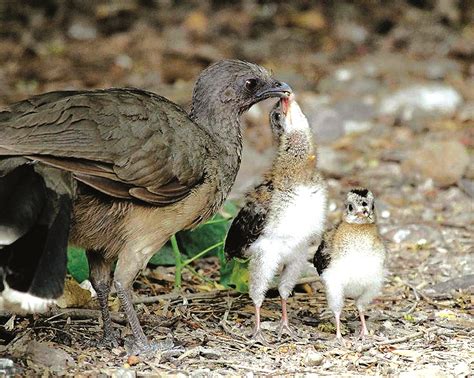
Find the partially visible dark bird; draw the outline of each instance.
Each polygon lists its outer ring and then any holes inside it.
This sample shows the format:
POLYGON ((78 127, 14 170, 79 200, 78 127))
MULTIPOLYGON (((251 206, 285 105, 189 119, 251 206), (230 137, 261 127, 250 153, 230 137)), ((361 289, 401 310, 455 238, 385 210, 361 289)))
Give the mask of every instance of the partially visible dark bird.
POLYGON ((247 194, 245 203, 230 227, 225 244, 225 252, 228 258, 239 257, 250 257, 250 272, 249 293, 255 305, 255 327, 253 336, 256 340, 266 344, 260 325, 260 310, 266 293, 279 269, 282 268, 278 289, 281 297, 282 313, 279 336, 285 331, 292 334, 288 321, 286 303, 297 281, 304 271, 308 258, 308 251, 311 244, 320 241, 324 230, 327 210, 327 191, 325 182, 318 172, 316 165, 316 153, 307 119, 293 99, 281 99, 270 113, 270 121, 273 133, 278 141, 278 149, 270 171, 264 177, 263 181, 247 194))
POLYGON ((342 222, 336 227, 325 235, 314 256, 313 262, 325 285, 328 303, 335 316, 336 324, 336 338, 344 344, 340 328, 340 316, 346 297, 354 298, 360 315, 361 325, 361 338, 369 334, 366 326, 364 312, 367 306, 381 290, 383 284, 385 271, 384 267, 386 256, 386 249, 382 239, 379 234, 376 222, 375 200, 372 192, 366 189, 352 189, 346 196, 345 205, 342 222))
MULTIPOLYGON (((68 232, 68 203, 74 198, 69 242, 86 249, 92 285, 97 292, 104 323, 104 342, 108 345, 117 345, 107 304, 111 281, 110 272, 113 262, 118 259, 114 276, 114 283, 134 336, 133 353, 153 351, 156 346, 148 341, 140 325, 132 304, 130 288, 136 276, 156 251, 178 230, 193 228, 213 215, 227 197, 239 169, 242 146, 240 116, 255 103, 270 97, 286 97, 292 92, 289 86, 276 80, 263 68, 255 64, 234 60, 224 60, 212 65, 203 71, 195 84, 190 115, 177 105, 156 94, 136 89, 110 89, 106 90, 50 92, 12 105, 0 114, 0 159, 1 193, 8 193, 0 204, 0 209, 10 206, 13 214, 3 222, 0 239, 6 245, 14 245, 19 234, 28 239, 28 232, 39 224, 46 224, 40 229, 49 236, 22 254, 29 259, 43 249, 56 255, 46 261, 55 272, 54 278, 64 278, 65 266, 64 257, 68 232), (63 178, 66 186, 58 191, 40 193, 55 176, 63 178), (21 194, 28 180, 35 180, 31 193, 21 194), (23 207, 40 208, 28 214, 13 215, 23 207), (55 225, 54 216, 61 218, 61 227, 55 225), (52 176, 42 174, 47 168, 52 176)), ((16 259, 16 249, 1 260, 3 275, 21 274, 11 261, 16 259)), ((39 293, 36 298, 55 298, 58 292, 39 293)), ((24 242, 30 245, 34 242, 29 239, 24 242)), ((16 292, 25 293, 22 286, 16 292)), ((3 295, 3 302, 11 301, 3 295)))

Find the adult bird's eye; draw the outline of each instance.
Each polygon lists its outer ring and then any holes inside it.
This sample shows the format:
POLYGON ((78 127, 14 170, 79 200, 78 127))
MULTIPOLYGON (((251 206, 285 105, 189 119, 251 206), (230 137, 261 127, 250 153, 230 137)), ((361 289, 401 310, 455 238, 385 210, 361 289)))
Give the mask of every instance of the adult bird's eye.
POLYGON ((351 213, 353 211, 353 207, 352 204, 350 204, 348 205, 348 209, 351 213))
POLYGON ((281 114, 279 113, 274 113, 274 120, 278 122, 281 118, 281 114))
POLYGON ((254 91, 256 89, 257 85, 258 84, 257 79, 247 79, 245 83, 245 88, 250 91, 254 91))

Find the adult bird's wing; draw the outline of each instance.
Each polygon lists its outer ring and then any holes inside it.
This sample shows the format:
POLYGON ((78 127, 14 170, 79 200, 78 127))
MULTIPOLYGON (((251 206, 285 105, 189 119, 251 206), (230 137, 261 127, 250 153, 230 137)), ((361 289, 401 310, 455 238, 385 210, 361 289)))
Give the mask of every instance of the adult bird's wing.
POLYGON ((206 142, 207 134, 189 118, 185 111, 165 98, 146 91, 131 89, 110 89, 108 90, 51 92, 16 103, 0 113, 0 157, 24 156, 31 160, 40 161, 48 165, 72 172, 76 179, 98 190, 114 197, 139 200, 159 206, 171 204, 187 196, 196 184, 202 181, 205 170, 206 142))
POLYGON ((270 206, 270 197, 269 192, 271 189, 272 183, 268 181, 260 185, 248 196, 245 204, 234 219, 227 234, 224 250, 227 259, 238 258, 244 258, 246 250, 252 243, 258 239, 264 229, 270 206))

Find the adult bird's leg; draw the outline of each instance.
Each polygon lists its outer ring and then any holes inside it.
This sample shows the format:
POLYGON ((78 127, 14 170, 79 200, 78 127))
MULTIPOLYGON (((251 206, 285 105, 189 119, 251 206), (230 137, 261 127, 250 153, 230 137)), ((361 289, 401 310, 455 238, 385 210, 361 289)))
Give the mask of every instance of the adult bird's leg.
POLYGON ((100 252, 92 250, 87 250, 86 253, 89 263, 90 277, 91 284, 96 292, 99 303, 102 316, 103 326, 103 337, 100 343, 102 346, 113 347, 118 347, 118 342, 115 331, 113 330, 112 323, 108 306, 108 297, 110 292, 111 278, 111 263, 103 258, 103 254, 100 252))
MULTIPOLYGON (((148 253, 129 249, 120 254, 116 267, 114 275, 114 284, 123 309, 126 314, 129 323, 133 334, 133 342, 128 349, 130 354, 152 354, 162 347, 157 344, 149 341, 142 328, 132 302, 130 289, 137 273, 141 270, 154 253, 155 248, 148 253)), ((169 346, 163 346, 162 349, 169 349, 169 346)))

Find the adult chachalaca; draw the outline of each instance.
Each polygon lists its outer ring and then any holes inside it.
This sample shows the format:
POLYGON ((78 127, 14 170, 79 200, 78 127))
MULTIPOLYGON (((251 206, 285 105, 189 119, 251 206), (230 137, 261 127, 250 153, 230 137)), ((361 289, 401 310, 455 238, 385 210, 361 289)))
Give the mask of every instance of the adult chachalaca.
MULTIPOLYGON (((291 91, 289 86, 276 80, 261 66, 237 60, 225 60, 213 64, 202 72, 195 85, 190 114, 172 102, 156 94, 136 89, 121 89, 51 92, 15 103, 0 114, 0 190, 15 194, 24 190, 24 185, 30 185, 32 193, 6 196, 0 207, 10 206, 12 212, 0 225, 4 234, 2 268, 5 287, 17 294, 26 293, 37 300, 55 298, 58 292, 38 294, 29 276, 29 285, 14 287, 15 266, 10 263, 35 224, 43 218, 48 218, 43 232, 56 248, 58 255, 64 256, 66 242, 85 248, 89 262, 91 283, 97 292, 104 322, 104 341, 109 345, 117 345, 110 318, 107 302, 111 282, 110 271, 113 262, 117 260, 113 281, 134 335, 134 352, 148 352, 156 347, 146 339, 131 301, 129 289, 136 276, 156 251, 178 230, 193 228, 213 215, 225 200, 233 184, 240 165, 242 145, 240 116, 254 104, 267 98, 288 96, 291 91), (55 175, 71 185, 60 188, 55 197, 48 196, 55 175), (38 209, 20 217, 15 215, 15 208, 24 206, 25 201, 38 209), (69 236, 69 222, 67 198, 74 199, 69 236), (61 215, 61 227, 52 227, 56 213, 61 215), (56 210, 52 216, 44 209, 48 206, 56 210), (11 175, 19 175, 15 181, 11 175)), ((64 279, 64 264, 63 260, 51 277, 64 279)), ((30 250, 30 255, 49 246, 43 243, 30 250)), ((45 276, 33 268, 33 274, 45 276)))

